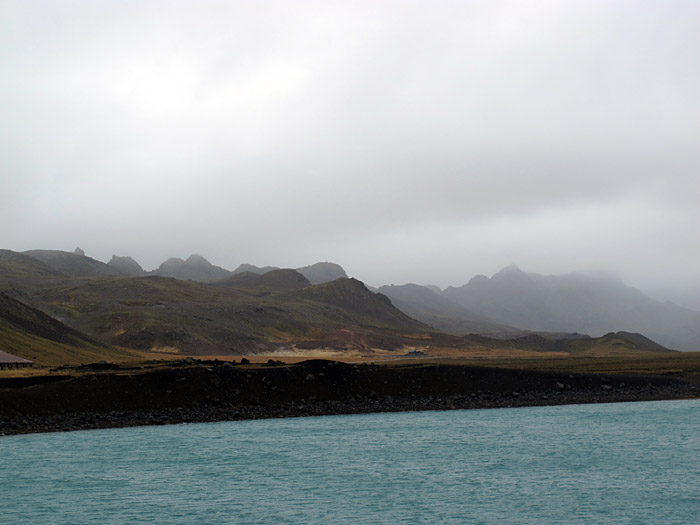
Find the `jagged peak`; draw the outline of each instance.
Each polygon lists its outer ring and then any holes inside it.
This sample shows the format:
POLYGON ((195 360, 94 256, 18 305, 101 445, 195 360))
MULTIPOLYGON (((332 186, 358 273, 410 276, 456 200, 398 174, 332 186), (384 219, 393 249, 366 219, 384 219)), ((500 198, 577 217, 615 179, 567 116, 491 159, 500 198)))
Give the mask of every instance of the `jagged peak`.
POLYGON ((308 266, 297 268, 297 271, 305 276, 313 284, 321 284, 327 282, 333 281, 340 278, 348 278, 348 276, 344 269, 338 264, 330 262, 318 262, 308 266))
POLYGON ((185 262, 189 263, 193 263, 211 265, 211 264, 207 259, 202 256, 198 254, 191 254, 187 259, 185 262))
POLYGON ((123 256, 113 255, 107 265, 114 268, 126 275, 136 276, 140 276, 144 274, 144 271, 140 264, 130 256, 123 256))
POLYGON ((512 275, 525 274, 516 264, 512 264, 503 268, 495 274, 494 275, 494 276, 499 275, 512 275))
POLYGON ((480 274, 473 276, 469 281, 469 285, 473 285, 485 283, 489 281, 489 279, 486 275, 480 274))
POLYGON ((273 266, 269 266, 259 267, 252 264, 246 263, 242 263, 231 273, 236 274, 247 272, 260 275, 280 268, 273 266))
POLYGON ((177 262, 183 263, 185 262, 184 259, 177 257, 169 257, 169 258, 165 260, 162 264, 171 263, 179 263, 177 262))
POLYGON ((134 262, 138 264, 131 256, 119 256, 115 254, 113 254, 109 262, 113 262, 126 261, 134 262))

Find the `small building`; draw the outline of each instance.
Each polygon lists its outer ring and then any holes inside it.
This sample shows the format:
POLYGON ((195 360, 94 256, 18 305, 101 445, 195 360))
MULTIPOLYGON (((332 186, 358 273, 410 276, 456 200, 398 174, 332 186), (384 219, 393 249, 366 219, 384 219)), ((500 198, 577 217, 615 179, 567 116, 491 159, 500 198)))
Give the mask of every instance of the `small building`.
POLYGON ((33 366, 33 362, 29 360, 20 357, 1 351, 0 352, 0 370, 4 369, 8 369, 29 367, 33 366))

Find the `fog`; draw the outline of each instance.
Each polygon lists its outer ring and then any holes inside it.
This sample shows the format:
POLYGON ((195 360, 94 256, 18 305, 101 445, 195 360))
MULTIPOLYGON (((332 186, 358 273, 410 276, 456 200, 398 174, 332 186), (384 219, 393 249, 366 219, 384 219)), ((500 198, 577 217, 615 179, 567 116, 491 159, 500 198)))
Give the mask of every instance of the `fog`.
POLYGON ((700 174, 700 3, 695 1, 385 2, 121 2, 5 0, 0 9, 0 183, 0 247, 14 250, 83 248, 87 255, 107 262, 112 254, 132 256, 148 270, 170 257, 197 253, 230 270, 242 263, 296 267, 319 261, 334 261, 367 284, 462 284, 475 274, 490 275, 510 263, 538 273, 607 271, 658 297, 700 306, 700 174))

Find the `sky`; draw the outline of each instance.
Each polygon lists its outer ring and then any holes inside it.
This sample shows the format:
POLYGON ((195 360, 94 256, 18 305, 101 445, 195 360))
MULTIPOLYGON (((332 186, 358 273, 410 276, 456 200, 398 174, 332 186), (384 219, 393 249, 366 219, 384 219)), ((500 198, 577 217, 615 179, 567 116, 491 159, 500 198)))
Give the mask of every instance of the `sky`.
POLYGON ((381 1, 70 1, 2 0, 0 10, 0 247, 13 250, 82 248, 89 256, 107 262, 113 254, 132 256, 147 270, 170 258, 198 254, 230 270, 242 263, 295 267, 333 260, 370 285, 407 283, 461 285, 477 274, 491 275, 511 263, 528 271, 549 274, 589 271, 612 273, 659 298, 700 303, 700 6, 696 0, 381 1))

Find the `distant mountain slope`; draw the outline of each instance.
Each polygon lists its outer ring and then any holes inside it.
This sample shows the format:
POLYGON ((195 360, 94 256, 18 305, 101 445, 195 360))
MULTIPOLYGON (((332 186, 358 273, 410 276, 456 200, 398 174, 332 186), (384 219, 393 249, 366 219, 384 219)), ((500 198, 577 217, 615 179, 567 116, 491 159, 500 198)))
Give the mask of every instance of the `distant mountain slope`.
MULTIPOLYGON (((242 264, 232 271, 213 265, 206 259, 199 255, 193 254, 186 260, 178 258, 169 258, 156 269, 150 272, 145 272, 137 262, 130 257, 123 257, 113 256, 107 266, 110 273, 104 272, 98 275, 123 275, 134 276, 153 275, 200 282, 211 282, 220 281, 236 275, 247 273, 259 275, 263 275, 281 268, 273 266, 258 267, 250 264, 242 264)), ((347 274, 341 266, 335 263, 319 262, 296 270, 312 284, 321 284, 341 278, 348 278, 347 274)), ((88 276, 86 272, 79 273, 73 269, 68 275, 75 276, 88 276)), ((46 258, 44 250, 34 250, 38 256, 46 258)), ((67 252, 58 252, 72 256, 76 256, 67 252)))
POLYGON ((0 252, 0 282, 5 281, 12 281, 18 279, 30 279, 66 276, 64 274, 36 258, 26 254, 2 249, 0 252))
POLYGON ((562 338, 548 334, 540 334, 532 333, 507 339, 495 339, 480 335, 467 335, 464 339, 472 343, 497 349, 507 348, 527 351, 564 353, 577 356, 614 355, 627 355, 631 353, 645 353, 674 352, 640 334, 620 331, 615 333, 609 333, 599 337, 592 337, 572 334, 572 337, 562 338))
POLYGON ((145 272, 138 262, 136 262, 131 256, 122 256, 112 255, 111 260, 106 264, 121 274, 127 276, 140 276, 145 275, 145 272))
POLYGON ((23 253, 36 259, 44 263, 51 268, 68 276, 75 277, 110 276, 115 276, 120 275, 120 272, 102 262, 78 253, 55 250, 30 250, 23 253))
POLYGON ((667 347, 684 350, 700 350, 700 312, 684 309, 672 304, 658 302, 614 279, 581 275, 546 276, 533 273, 526 273, 514 266, 503 269, 490 279, 484 276, 473 277, 468 284, 458 288, 451 287, 442 292, 445 297, 464 307, 481 315, 519 328, 537 331, 576 332, 595 335, 621 331, 641 333, 667 347))
POLYGON ((243 263, 232 272, 233 275, 246 272, 260 275, 266 273, 270 271, 280 269, 277 267, 272 266, 258 267, 251 264, 243 263))
MULTIPOLYGON (((338 264, 327 262, 318 262, 318 263, 295 269, 312 283, 311 284, 315 285, 333 281, 340 278, 346 278, 348 277, 344 269, 338 264)), ((273 266, 258 267, 250 264, 242 264, 233 271, 233 275, 247 272, 261 275, 281 268, 273 266)))
POLYGON ((336 334, 341 332, 349 334, 344 344, 366 344, 370 341, 380 341, 385 347, 400 346, 404 333, 427 332, 429 328, 397 310, 387 298, 371 293, 358 281, 347 279, 287 292, 261 295, 254 291, 154 276, 136 278, 106 278, 85 280, 42 290, 31 295, 31 299, 56 318, 106 343, 135 349, 173 351, 201 354, 216 354, 256 352, 275 349, 280 345, 291 345, 298 341, 337 344, 336 334), (362 333, 362 338, 355 338, 356 333, 362 333))
POLYGON ((182 280, 189 280, 203 282, 208 282, 220 280, 230 276, 231 272, 220 267, 213 265, 203 257, 199 255, 193 254, 186 261, 179 258, 171 258, 162 263, 159 268, 152 272, 153 275, 165 277, 170 277, 182 280))
POLYGON ((306 277, 314 285, 326 283, 342 278, 348 278, 348 277, 344 269, 338 264, 327 262, 318 262, 318 263, 300 268, 297 268, 297 271, 306 277))
POLYGON ((409 316, 437 329, 456 334, 467 334, 471 333, 488 334, 513 331, 512 327, 492 321, 484 317, 474 313, 450 300, 439 295, 429 288, 413 284, 381 286, 377 292, 386 295, 397 308, 409 316))
POLYGON ((55 319, 0 292, 0 348, 15 355, 29 359, 41 365, 78 364, 82 362, 91 362, 104 359, 115 360, 122 360, 134 357, 130 352, 113 348, 98 342, 88 336, 69 327, 55 319))
POLYGON ((342 278, 329 282, 302 289, 294 294, 295 299, 310 300, 324 303, 335 308, 334 314, 345 316, 351 313, 363 320, 364 324, 372 326, 396 328, 415 331, 429 331, 430 327, 408 316, 395 307, 386 296, 372 292, 360 281, 356 279, 342 278))
POLYGON ((226 278, 226 279, 212 283, 213 285, 222 287, 244 289, 264 293, 278 293, 292 291, 311 286, 309 280, 297 271, 289 269, 275 269, 262 274, 247 272, 239 273, 226 278))
POLYGON ((171 347, 198 353, 247 349, 258 351, 279 344, 302 340, 329 341, 327 333, 342 330, 372 332, 375 342, 380 341, 378 330, 391 332, 386 344, 397 344, 399 332, 423 334, 443 329, 446 342, 455 340, 453 334, 487 334, 494 339, 507 340, 522 335, 522 331, 557 332, 553 339, 567 338, 561 334, 576 332, 595 336, 612 332, 640 333, 668 348, 700 351, 700 313, 654 300, 614 279, 579 275, 547 276, 523 272, 516 267, 508 267, 492 277, 476 276, 465 286, 444 290, 414 285, 384 287, 378 291, 392 297, 372 294, 361 282, 347 278, 343 267, 333 263, 318 263, 294 271, 241 265, 235 273, 213 265, 198 254, 185 259, 169 259, 153 272, 145 272, 132 258, 114 256, 108 265, 81 254, 51 250, 33 250, 21 253, 0 249, 0 291, 55 316, 63 322, 106 343, 135 348, 171 347), (248 266, 254 273, 240 272, 248 266))
POLYGON ((619 331, 618 332, 606 334, 600 338, 600 342, 612 342, 613 345, 621 346, 625 346, 626 348, 641 351, 651 351, 653 352, 666 351, 670 350, 641 334, 619 331))

